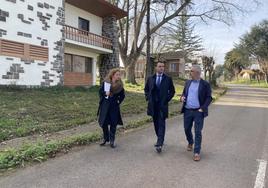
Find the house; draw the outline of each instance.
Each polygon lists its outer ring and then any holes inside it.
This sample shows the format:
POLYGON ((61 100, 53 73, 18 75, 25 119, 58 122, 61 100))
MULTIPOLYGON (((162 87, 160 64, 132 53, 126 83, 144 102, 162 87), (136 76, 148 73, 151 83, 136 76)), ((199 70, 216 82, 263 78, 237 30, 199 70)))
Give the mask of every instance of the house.
POLYGON ((240 78, 245 79, 254 80, 258 80, 258 82, 261 80, 265 80, 265 75, 263 71, 261 69, 259 64, 255 62, 252 62, 252 63, 247 69, 243 69, 239 74, 240 78))
MULTIPOLYGON (((184 77, 185 75, 185 61, 181 52, 164 52, 166 53, 153 54, 151 55, 154 62, 156 62, 159 60, 157 59, 162 59, 166 61, 165 67, 165 71, 167 75, 173 76, 184 77)), ((145 53, 142 53, 140 57, 136 63, 135 70, 135 74, 136 78, 143 78, 145 73, 146 63, 146 57, 145 53)))
POLYGON ((253 73, 255 72, 249 69, 244 69, 239 73, 239 77, 246 80, 251 80, 255 73, 253 73))
POLYGON ((126 16, 126 12, 112 5, 104 0, 50 0, 46 1, 34 0, 1 0, 0 13, 0 85, 39 86, 53 86, 57 85, 74 86, 90 86, 96 84, 96 73, 98 57, 101 55, 108 56, 106 59, 119 62, 119 57, 117 30, 116 21, 126 16))

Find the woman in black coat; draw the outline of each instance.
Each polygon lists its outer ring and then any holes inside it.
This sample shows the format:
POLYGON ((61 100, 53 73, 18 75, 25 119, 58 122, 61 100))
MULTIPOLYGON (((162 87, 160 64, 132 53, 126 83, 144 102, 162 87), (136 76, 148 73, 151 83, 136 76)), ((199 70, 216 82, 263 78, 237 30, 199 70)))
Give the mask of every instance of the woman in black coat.
POLYGON ((105 146, 106 142, 110 142, 110 146, 113 148, 117 147, 114 145, 116 130, 117 125, 123 125, 123 124, 120 111, 120 105, 124 99, 125 98, 125 94, 122 81, 120 75, 120 70, 118 69, 112 69, 109 73, 107 77, 104 81, 99 91, 100 103, 99 101, 98 119, 99 125, 102 127, 103 131, 103 140, 100 146, 105 146), (110 89, 109 91, 105 91, 105 86, 103 85, 108 84, 106 83, 110 84, 110 89))

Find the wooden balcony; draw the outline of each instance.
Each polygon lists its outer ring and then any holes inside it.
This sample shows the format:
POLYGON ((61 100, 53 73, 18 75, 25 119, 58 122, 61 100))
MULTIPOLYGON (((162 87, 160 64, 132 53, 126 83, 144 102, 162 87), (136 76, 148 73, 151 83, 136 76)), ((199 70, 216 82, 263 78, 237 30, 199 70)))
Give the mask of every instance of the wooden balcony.
POLYGON ((111 50, 112 48, 112 40, 106 37, 100 36, 89 32, 84 30, 81 30, 77 28, 70 26, 66 25, 64 26, 65 34, 65 38, 68 39, 90 45, 94 46, 111 50))

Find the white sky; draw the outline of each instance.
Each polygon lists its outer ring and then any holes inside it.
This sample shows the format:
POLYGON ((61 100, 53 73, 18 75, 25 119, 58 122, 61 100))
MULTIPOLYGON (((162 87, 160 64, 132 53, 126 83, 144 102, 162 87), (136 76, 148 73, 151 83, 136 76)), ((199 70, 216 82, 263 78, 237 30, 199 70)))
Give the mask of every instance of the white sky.
POLYGON ((216 57, 216 63, 220 64, 224 64, 224 57, 226 53, 234 47, 234 43, 239 41, 239 37, 240 37, 248 31, 250 30, 251 26, 255 25, 265 19, 268 19, 268 0, 261 0, 261 4, 257 11, 250 13, 244 17, 238 18, 235 19, 235 25, 230 27, 222 23, 214 22, 209 25, 202 24, 196 25, 196 31, 203 39, 204 46, 207 50, 206 54, 216 57))

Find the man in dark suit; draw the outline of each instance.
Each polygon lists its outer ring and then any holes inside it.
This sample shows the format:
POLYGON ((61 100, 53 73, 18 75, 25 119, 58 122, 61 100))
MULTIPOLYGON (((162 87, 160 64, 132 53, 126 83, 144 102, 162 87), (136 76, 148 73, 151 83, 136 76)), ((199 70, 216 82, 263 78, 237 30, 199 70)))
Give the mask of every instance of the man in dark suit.
POLYGON ((148 101, 148 106, 147 113, 148 115, 153 117, 154 126, 156 135, 157 137, 157 141, 155 145, 156 149, 156 150, 159 154, 162 150, 162 147, 164 142, 165 132, 165 121, 168 116, 168 103, 173 97, 175 93, 175 91, 172 79, 164 73, 164 66, 165 66, 164 62, 160 61, 159 61, 156 66, 156 74, 148 78, 144 89, 145 93, 146 101, 148 101))
POLYGON ((192 151, 194 143, 194 158, 193 156, 194 161, 200 161, 200 156, 202 136, 202 131, 204 122, 204 118, 208 116, 208 107, 212 101, 211 92, 211 88, 209 83, 200 77, 201 73, 201 69, 199 65, 194 65, 191 69, 191 75, 192 79, 187 81, 186 81, 184 89, 181 97, 181 101, 183 102, 181 113, 184 113, 184 128, 188 144, 187 150, 192 151), (193 141, 192 128, 194 122, 195 138, 193 141))

